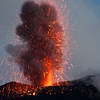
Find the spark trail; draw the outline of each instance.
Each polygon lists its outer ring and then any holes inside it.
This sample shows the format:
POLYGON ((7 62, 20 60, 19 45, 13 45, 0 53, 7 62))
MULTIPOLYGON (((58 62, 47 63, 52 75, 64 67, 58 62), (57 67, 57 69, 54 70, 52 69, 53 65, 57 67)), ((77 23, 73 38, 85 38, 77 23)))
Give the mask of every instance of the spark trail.
POLYGON ((22 41, 24 43, 21 45, 17 45, 11 44, 7 46, 7 51, 12 57, 19 66, 21 71, 24 73, 25 77, 27 77, 31 82, 34 87, 37 87, 52 86, 55 80, 58 80, 56 79, 55 78, 55 70, 59 70, 60 73, 60 68, 62 68, 63 58, 63 50, 62 52, 63 46, 62 48, 63 40, 63 34, 64 34, 62 26, 58 23, 57 17, 57 13, 56 9, 52 6, 44 3, 40 5, 32 1, 27 1, 29 2, 25 2, 23 6, 21 11, 20 16, 22 23, 17 26, 16 29, 16 33, 22 41))

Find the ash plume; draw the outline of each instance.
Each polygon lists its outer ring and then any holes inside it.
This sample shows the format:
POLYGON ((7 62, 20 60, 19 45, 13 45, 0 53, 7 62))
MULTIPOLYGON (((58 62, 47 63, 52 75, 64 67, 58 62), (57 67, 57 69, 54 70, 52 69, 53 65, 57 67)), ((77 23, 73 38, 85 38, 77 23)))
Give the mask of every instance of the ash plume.
POLYGON ((48 74, 48 67, 46 67, 45 63, 44 63, 47 58, 51 60, 52 64, 53 65, 49 67, 52 67, 53 71, 60 68, 62 66, 60 66, 62 62, 62 56, 63 56, 61 47, 62 41, 62 36, 63 32, 62 28, 58 22, 57 21, 57 12, 54 7, 48 4, 43 4, 39 5, 32 1, 30 2, 25 2, 23 6, 22 7, 20 16, 22 23, 17 26, 16 29, 16 36, 17 34, 23 43, 24 44, 18 45, 11 44, 7 46, 6 50, 12 57, 19 66, 21 71, 24 73, 25 77, 27 77, 31 82, 34 87, 44 86, 43 85, 43 81, 46 81, 46 78, 48 74), (26 46, 25 44, 26 42, 26 46), (44 74, 45 72, 45 76, 44 74))

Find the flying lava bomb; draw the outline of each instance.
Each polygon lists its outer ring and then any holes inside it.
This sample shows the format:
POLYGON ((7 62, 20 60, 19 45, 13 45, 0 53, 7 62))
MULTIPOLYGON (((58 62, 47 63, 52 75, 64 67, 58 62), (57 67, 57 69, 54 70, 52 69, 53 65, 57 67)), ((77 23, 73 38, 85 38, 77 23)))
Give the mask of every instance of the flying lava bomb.
POLYGON ((19 66, 20 70, 24 73, 24 75, 27 79, 31 81, 31 84, 35 87, 37 87, 52 86, 55 80, 55 70, 60 70, 60 69, 62 66, 63 54, 63 50, 62 46, 63 42, 63 36, 64 32, 62 27, 58 22, 57 13, 56 9, 52 6, 44 3, 40 5, 32 1, 28 1, 23 4, 20 15, 21 20, 21 24, 19 24, 16 28, 16 35, 19 36, 19 37, 22 42, 22 44, 16 45, 12 44, 8 45, 6 49, 7 51, 12 57, 19 66))

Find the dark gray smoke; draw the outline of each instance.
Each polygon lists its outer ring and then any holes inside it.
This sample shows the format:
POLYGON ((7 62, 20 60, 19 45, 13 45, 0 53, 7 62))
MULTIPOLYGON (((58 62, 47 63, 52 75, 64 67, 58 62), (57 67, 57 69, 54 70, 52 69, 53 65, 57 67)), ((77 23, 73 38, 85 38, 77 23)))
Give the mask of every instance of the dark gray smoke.
POLYGON ((33 86, 37 87, 39 86, 43 86, 43 80, 46 80, 47 75, 46 74, 44 78, 44 73, 48 72, 47 71, 47 69, 44 63, 43 62, 44 59, 48 57, 50 60, 51 58, 54 65, 53 67, 52 65, 52 69, 57 69, 60 64, 61 64, 62 56, 62 52, 60 48, 55 45, 58 43, 59 43, 56 36, 59 35, 59 39, 62 39, 62 28, 57 21, 57 13, 54 7, 51 6, 47 4, 43 4, 39 5, 33 2, 26 2, 22 7, 21 13, 20 16, 22 23, 23 24, 19 24, 16 29, 16 34, 19 36, 23 43, 22 45, 8 45, 7 47, 7 51, 15 60, 15 61, 19 66, 21 71, 23 71, 24 75, 31 81, 33 86), (26 46, 25 47, 25 42, 28 45, 26 46))

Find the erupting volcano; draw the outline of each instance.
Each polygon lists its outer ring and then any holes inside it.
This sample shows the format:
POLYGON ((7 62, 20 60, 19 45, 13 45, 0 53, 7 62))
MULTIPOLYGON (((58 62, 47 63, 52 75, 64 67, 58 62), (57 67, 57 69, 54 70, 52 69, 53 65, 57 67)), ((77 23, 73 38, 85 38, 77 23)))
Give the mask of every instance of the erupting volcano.
POLYGON ((58 19, 57 13, 56 9, 52 6, 44 3, 40 5, 32 1, 28 2, 26 2, 22 7, 21 13, 20 16, 21 20, 21 24, 18 25, 16 29, 16 33, 19 37, 21 39, 22 43, 21 45, 8 45, 7 48, 7 52, 11 54, 11 55, 15 60, 16 63, 20 66, 20 70, 24 73, 25 77, 31 81, 32 86, 37 87, 53 86, 54 82, 56 82, 57 81, 59 77, 57 77, 56 72, 61 72, 57 74, 63 74, 63 71, 59 71, 63 69, 62 62, 63 64, 63 50, 64 32, 63 27, 59 24, 58 19))
MULTIPOLYGON (((60 12, 63 10, 56 12, 59 8, 54 7, 58 4, 54 5, 49 4, 53 0, 47 0, 45 1, 49 1, 49 3, 41 3, 39 4, 35 2, 31 1, 25 2, 22 7, 20 15, 21 23, 17 25, 16 30, 16 35, 20 40, 21 41, 16 44, 11 44, 7 46, 6 51, 10 54, 12 59, 10 60, 14 61, 14 65, 19 65, 19 68, 24 75, 31 84, 26 84, 21 76, 17 78, 21 78, 24 84, 20 83, 15 80, 11 82, 4 85, 0 86, 0 100, 42 100, 40 99, 47 100, 77 100, 100 100, 100 93, 96 87, 92 84, 93 82, 91 76, 76 80, 69 81, 65 81, 63 76, 66 72, 65 71, 65 66, 69 67, 70 63, 70 58, 69 51, 70 53, 69 46, 69 37, 66 31, 67 27, 63 26, 63 22, 61 25, 60 18, 57 18, 61 15, 58 12, 60 12)), ((60 0, 56 1, 60 3, 60 0)), ((61 8, 62 10, 62 6, 60 6, 60 10, 61 8)), ((16 74, 16 69, 15 72, 14 74, 16 74)), ((64 0, 61 1, 64 2, 64 0)), ((38 1, 40 0, 35 0, 38 1)))

